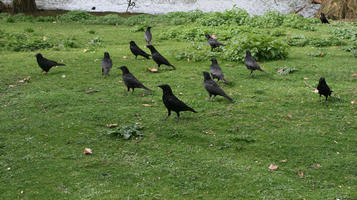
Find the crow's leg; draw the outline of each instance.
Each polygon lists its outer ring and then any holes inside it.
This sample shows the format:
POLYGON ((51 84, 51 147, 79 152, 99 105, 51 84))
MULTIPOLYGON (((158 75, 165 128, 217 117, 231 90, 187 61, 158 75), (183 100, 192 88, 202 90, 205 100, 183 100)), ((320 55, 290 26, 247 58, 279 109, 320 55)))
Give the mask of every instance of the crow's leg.
POLYGON ((165 121, 171 114, 171 110, 168 109, 168 115, 161 121, 165 121))
POLYGON ((175 112, 177 113, 177 122, 179 122, 180 118, 180 113, 179 112, 175 112))

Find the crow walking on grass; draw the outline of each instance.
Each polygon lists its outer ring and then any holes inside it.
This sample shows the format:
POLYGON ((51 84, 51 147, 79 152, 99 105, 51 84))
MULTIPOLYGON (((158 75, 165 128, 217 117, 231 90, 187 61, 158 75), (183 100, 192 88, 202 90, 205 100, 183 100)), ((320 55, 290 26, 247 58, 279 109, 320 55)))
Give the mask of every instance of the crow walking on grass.
POLYGON ((213 49, 218 47, 221 46, 225 46, 225 45, 219 42, 215 39, 210 36, 209 34, 205 34, 206 37, 208 42, 211 47, 211 51, 213 51, 213 49))
POLYGON ((150 26, 148 27, 147 28, 145 32, 145 35, 144 35, 146 42, 147 40, 148 45, 152 45, 151 39, 152 41, 151 27, 150 26))
POLYGON ((229 100, 229 101, 233 101, 233 99, 232 99, 221 89, 217 83, 212 80, 210 75, 209 73, 204 71, 203 73, 204 77, 204 86, 209 94, 211 100, 213 94, 213 98, 217 95, 222 96, 229 100))
POLYGON ((162 88, 163 92, 163 94, 162 99, 164 104, 168 111, 168 116, 163 120, 165 120, 171 115, 171 111, 175 111, 177 114, 177 122, 179 119, 181 110, 182 111, 190 111, 196 113, 197 113, 195 110, 188 106, 176 97, 173 93, 169 85, 165 84, 161 85, 158 85, 158 87, 162 88))
POLYGON ((120 69, 121 69, 123 74, 122 75, 123 81, 127 87, 127 88, 129 92, 131 88, 132 90, 132 92, 134 92, 134 88, 142 88, 146 90, 151 91, 151 90, 143 85, 136 77, 131 74, 126 66, 121 66, 120 69))
POLYGON ((251 71, 250 75, 252 76, 253 75, 253 71, 256 70, 258 70, 264 72, 266 71, 262 70, 258 63, 256 62, 252 56, 250 51, 248 49, 246 52, 246 56, 244 62, 247 68, 247 69, 251 71))
POLYGON ((134 55, 135 55, 136 60, 138 55, 145 57, 147 59, 149 59, 150 55, 148 54, 144 51, 138 47, 134 41, 130 41, 130 49, 133 54, 134 55))
POLYGON ((321 13, 320 19, 323 24, 325 23, 329 24, 329 22, 324 13, 321 13))
POLYGON ((150 49, 152 58, 157 64, 159 69, 160 65, 165 64, 163 65, 171 66, 175 71, 176 67, 169 63, 169 61, 160 54, 154 47, 155 46, 149 45, 146 46, 150 49))
POLYGON ((103 58, 101 63, 102 69, 102 75, 107 75, 109 76, 110 69, 112 68, 112 61, 108 52, 105 52, 104 54, 104 58, 103 58))
POLYGON ((220 79, 221 80, 225 83, 227 83, 226 79, 225 79, 222 71, 218 64, 217 60, 214 58, 211 59, 212 63, 210 67, 210 72, 212 76, 212 80, 213 79, 217 78, 219 82, 220 79))
POLYGON ((334 91, 331 91, 325 80, 325 78, 321 77, 318 84, 317 89, 320 96, 320 102, 321 100, 321 96, 324 95, 326 99, 324 100, 327 101, 329 95, 330 96, 332 95, 330 94, 334 91))
POLYGON ((65 66, 65 64, 55 62, 55 61, 50 60, 43 57, 41 53, 39 53, 35 55, 37 59, 37 62, 40 68, 45 72, 42 73, 47 74, 52 67, 57 66, 65 66))

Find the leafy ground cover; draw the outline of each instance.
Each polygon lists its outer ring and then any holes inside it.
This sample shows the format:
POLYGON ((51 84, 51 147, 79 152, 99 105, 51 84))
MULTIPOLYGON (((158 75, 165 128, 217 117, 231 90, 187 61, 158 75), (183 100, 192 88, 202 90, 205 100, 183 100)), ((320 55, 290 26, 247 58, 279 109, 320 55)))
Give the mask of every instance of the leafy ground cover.
POLYGON ((0 15, 0 28, 0 199, 238 199, 342 199, 357 198, 357 115, 356 98, 357 68, 355 35, 356 23, 334 22, 330 25, 320 25, 314 20, 269 13, 261 17, 249 17, 239 9, 222 13, 175 13, 161 16, 141 15, 128 18, 122 18, 112 15, 105 17, 94 17, 81 12, 70 12, 63 16, 33 18, 25 16, 0 15), (155 67, 154 61, 140 58, 136 61, 129 49, 129 41, 133 40, 146 51, 143 29, 152 22, 153 45, 178 68, 173 72, 164 67, 158 74, 146 70, 155 67), (210 102, 204 89, 202 71, 209 71, 210 60, 213 56, 217 58, 229 84, 218 83, 235 100, 232 104, 219 96, 210 102), (164 122, 160 121, 168 114, 161 100, 162 91, 156 86, 164 83, 171 85, 175 94, 199 113, 182 113, 182 119, 177 123, 174 115, 164 122), (138 89, 133 93, 127 93, 121 78, 121 71, 115 67, 126 65, 132 73, 148 87, 154 90, 152 94, 138 89), (252 79, 240 58, 245 48, 251 48, 267 74, 258 72, 252 79), (68 66, 55 68, 43 76, 34 56, 39 51, 47 58, 66 63, 68 66), (313 92, 320 77, 324 77, 334 92, 327 102, 320 102, 318 95, 313 92), (211 52, 203 37, 204 33, 215 34, 227 46, 220 50, 211 52), (114 66, 109 77, 102 77, 100 63, 105 50, 111 54, 114 66), (90 155, 82 154, 85 148, 89 148, 94 152, 90 155), (263 48, 269 56, 259 54, 263 48), (188 19, 192 24, 181 26, 188 19), (298 19, 297 25, 287 23, 298 19))

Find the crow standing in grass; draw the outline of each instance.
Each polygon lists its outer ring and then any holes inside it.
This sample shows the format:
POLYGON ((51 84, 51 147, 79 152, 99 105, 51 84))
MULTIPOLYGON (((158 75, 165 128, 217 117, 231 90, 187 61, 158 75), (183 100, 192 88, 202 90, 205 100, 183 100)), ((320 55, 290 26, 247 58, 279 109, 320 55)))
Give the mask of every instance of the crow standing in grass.
POLYGON ((42 73, 47 74, 52 67, 57 66, 65 66, 65 64, 58 63, 54 61, 50 60, 47 59, 43 57, 41 53, 39 53, 35 55, 37 59, 37 62, 40 68, 45 72, 42 73))
POLYGON ((140 81, 136 79, 136 77, 131 74, 126 66, 121 66, 120 68, 122 71, 123 72, 122 77, 124 82, 127 87, 127 88, 129 92, 131 88, 133 93, 134 92, 134 88, 142 88, 146 90, 151 91, 151 90, 143 85, 140 81))
POLYGON ((130 41, 130 49, 133 54, 134 55, 135 55, 136 60, 138 55, 145 57, 147 59, 149 59, 150 55, 148 54, 144 51, 138 47, 134 41, 130 41))
POLYGON ((325 23, 329 24, 329 22, 324 13, 321 13, 320 19, 323 24, 325 23))
POLYGON ((204 77, 204 86, 208 93, 209 93, 210 99, 212 98, 212 94, 214 98, 217 95, 222 96, 229 100, 229 101, 233 101, 233 99, 232 99, 227 95, 225 93, 219 86, 217 83, 212 80, 210 75, 209 73, 204 71, 203 73, 204 77))
POLYGON ((227 83, 226 79, 225 79, 222 71, 218 64, 217 60, 214 58, 211 59, 212 63, 210 67, 210 72, 212 76, 213 79, 217 78, 219 82, 220 79, 221 80, 225 83, 227 83))
POLYGON ((221 46, 225 46, 225 45, 219 42, 215 39, 210 36, 209 34, 205 34, 206 37, 208 42, 211 47, 211 51, 213 51, 213 49, 218 47, 221 46))
POLYGON ((321 99, 321 95, 324 95, 326 97, 325 101, 327 101, 329 95, 330 97, 332 92, 330 89, 325 80, 325 78, 321 77, 318 84, 317 89, 320 96, 320 101, 321 99))
POLYGON ((102 75, 108 75, 109 77, 109 72, 112 67, 112 61, 108 52, 105 52, 104 54, 104 58, 103 58, 101 63, 102 69, 102 75))
POLYGON ((256 62, 252 56, 250 51, 248 49, 246 52, 246 56, 244 62, 247 68, 247 69, 251 71, 250 75, 252 76, 254 70, 258 70, 264 72, 266 71, 262 70, 258 63, 256 62))
POLYGON ((155 46, 149 45, 146 46, 150 49, 152 58, 157 64, 159 69, 160 65, 165 64, 163 65, 171 66, 174 70, 176 69, 175 66, 174 66, 168 62, 168 60, 161 55, 154 47, 155 46))
POLYGON ((181 110, 182 111, 190 111, 196 113, 197 113, 195 110, 189 107, 175 96, 172 91, 169 85, 165 84, 163 85, 158 85, 158 87, 162 88, 163 92, 162 100, 168 111, 168 116, 163 120, 165 120, 171 115, 171 111, 175 111, 177 114, 178 119, 176 120, 179 120, 181 110))
POLYGON ((148 45, 152 45, 151 39, 152 41, 151 27, 150 26, 148 27, 147 28, 145 32, 145 35, 144 35, 146 42, 147 40, 148 45))

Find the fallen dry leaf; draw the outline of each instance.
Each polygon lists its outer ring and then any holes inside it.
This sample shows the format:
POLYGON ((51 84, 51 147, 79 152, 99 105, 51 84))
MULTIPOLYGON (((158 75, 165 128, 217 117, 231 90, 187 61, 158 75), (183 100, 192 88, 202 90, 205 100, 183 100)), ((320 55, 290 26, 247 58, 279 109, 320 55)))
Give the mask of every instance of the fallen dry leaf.
POLYGON ((28 82, 29 82, 30 78, 31 77, 26 77, 28 78, 25 78, 21 80, 17 81, 21 83, 28 82))
POLYGON ((123 56, 123 59, 127 59, 127 56, 123 56))
POLYGON ((147 69, 151 72, 154 72, 155 73, 159 71, 158 69, 154 68, 149 68, 147 69))
POLYGON ((169 149, 168 154, 171 154, 173 152, 170 150, 169 149))
POLYGON ((47 39, 47 37, 45 36, 43 36, 43 41, 46 41, 47 39))
POLYGON ((187 58, 187 62, 190 62, 190 60, 191 59, 187 58))
POLYGON ((142 104, 142 106, 146 107, 150 107, 152 105, 148 104, 142 104))
POLYGON ((9 85, 8 87, 10 88, 17 87, 17 85, 9 85))
POLYGON ((87 89, 86 94, 90 94, 100 92, 100 90, 88 90, 87 89))
POLYGON ((303 172, 299 170, 298 171, 298 177, 303 178, 304 176, 303 172))
POLYGON ((61 77, 64 78, 66 78, 66 75, 63 74, 61 77))
POLYGON ((292 117, 292 115, 290 114, 288 114, 285 116, 289 119, 293 118, 292 117))
POLYGON ((84 49, 83 51, 84 53, 88 52, 88 49, 84 49))
POLYGON ((276 72, 281 73, 283 72, 283 69, 280 69, 276 72))
POLYGON ((89 148, 85 148, 83 152, 83 154, 87 155, 91 155, 92 154, 92 150, 89 148))
POLYGON ((278 165, 270 164, 269 169, 272 171, 274 171, 278 169, 278 165))
POLYGON ((308 80, 310 78, 304 78, 304 80, 308 80))
POLYGON ((285 163, 287 162, 286 158, 285 160, 280 160, 280 162, 285 163))
POLYGON ((316 167, 320 168, 322 166, 320 164, 316 164, 316 167))
POLYGON ((54 21, 52 22, 55 24, 58 22, 54 21))
POLYGON ((357 78, 357 74, 353 74, 352 76, 357 78))
POLYGON ((213 34, 210 36, 214 39, 218 39, 217 38, 215 34, 213 34))
POLYGON ((312 92, 315 93, 317 94, 319 92, 318 89, 316 89, 312 92))
POLYGON ((112 127, 117 127, 119 125, 117 124, 107 124, 107 127, 111 128, 112 127))
POLYGON ((352 106, 353 105, 356 104, 356 101, 351 101, 352 106))

